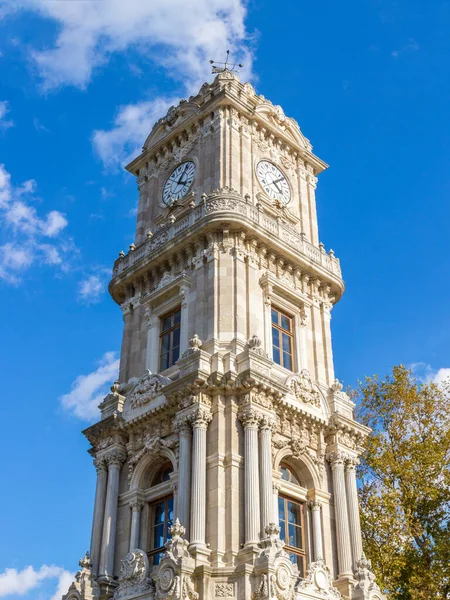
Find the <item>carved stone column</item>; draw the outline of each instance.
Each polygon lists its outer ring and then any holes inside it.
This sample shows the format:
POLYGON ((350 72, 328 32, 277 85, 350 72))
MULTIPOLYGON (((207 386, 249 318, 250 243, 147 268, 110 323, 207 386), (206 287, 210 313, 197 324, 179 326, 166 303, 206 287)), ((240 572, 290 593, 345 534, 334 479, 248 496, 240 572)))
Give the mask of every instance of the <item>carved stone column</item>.
MULTIPOLYGON (((180 357, 188 348, 188 341, 189 309, 188 297, 189 287, 186 285, 180 285, 179 296, 181 300, 180 332, 180 357)), ((185 527, 186 529, 186 524, 182 523, 185 527)))
POLYGON ((144 506, 144 502, 140 500, 133 500, 130 505, 132 512, 131 528, 130 541, 130 546, 129 550, 131 551, 139 548, 140 523, 141 517, 141 511, 144 506))
POLYGON ((100 575, 104 577, 113 577, 114 560, 115 540, 117 515, 119 484, 119 480, 121 467, 126 457, 125 452, 114 448, 105 458, 108 465, 108 480, 104 515, 102 545, 100 565, 100 575))
POLYGON ((352 576, 352 558, 347 506, 346 493, 344 475, 344 467, 345 457, 338 451, 328 455, 327 459, 330 463, 332 471, 333 483, 333 495, 335 511, 339 573, 339 578, 352 576))
POLYGON ((240 413, 239 417, 243 425, 245 434, 245 453, 244 457, 245 465, 245 545, 250 547, 259 543, 260 518, 260 498, 258 454, 258 427, 260 416, 253 408, 248 408, 240 413))
POLYGON ((208 425, 212 418, 210 410, 205 408, 199 408, 192 417, 193 436, 192 451, 192 475, 191 498, 191 546, 195 547, 206 548, 205 540, 206 520, 206 434, 208 425))
POLYGON ((273 484, 272 488, 273 492, 273 523, 279 524, 279 510, 278 506, 279 490, 281 489, 281 485, 280 481, 274 481, 273 484))
POLYGON ((313 536, 314 556, 314 561, 322 560, 324 559, 323 546, 322 535, 321 512, 321 504, 318 500, 314 500, 309 503, 312 514, 312 532, 313 536))
POLYGON ((190 536, 189 528, 190 514, 190 502, 189 502, 191 490, 191 459, 192 431, 190 423, 186 420, 174 424, 179 434, 179 455, 178 494, 177 517, 187 533, 185 534, 188 540, 190 536))
POLYGON ((350 530, 350 534, 353 562, 353 569, 356 570, 358 561, 360 561, 363 555, 362 541, 360 519, 358 497, 357 493, 356 472, 356 467, 359 462, 357 459, 350 458, 346 461, 345 470, 345 477, 347 497, 350 530))
POLYGON ((273 522, 273 516, 274 512, 273 503, 272 460, 272 432, 275 422, 272 418, 264 416, 261 420, 260 425, 260 473, 261 495, 261 534, 263 534, 268 525, 273 522))
POLYGON ((93 519, 90 550, 90 555, 92 563, 92 569, 94 574, 98 574, 101 548, 104 513, 105 505, 107 478, 107 465, 105 459, 95 459, 94 463, 97 473, 97 478, 93 519))

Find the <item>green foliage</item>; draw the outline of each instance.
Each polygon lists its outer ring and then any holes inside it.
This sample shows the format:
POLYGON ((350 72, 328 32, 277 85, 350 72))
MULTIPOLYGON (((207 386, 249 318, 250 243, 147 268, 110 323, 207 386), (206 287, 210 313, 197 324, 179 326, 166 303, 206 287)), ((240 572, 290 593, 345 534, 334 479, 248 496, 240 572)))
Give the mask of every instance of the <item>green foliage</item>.
POLYGON ((393 600, 445 600, 450 598, 450 381, 439 384, 418 382, 409 370, 400 364, 383 380, 376 376, 364 380, 359 389, 359 420, 372 428, 361 463, 359 492, 364 546, 366 554, 371 560, 379 584, 393 600))

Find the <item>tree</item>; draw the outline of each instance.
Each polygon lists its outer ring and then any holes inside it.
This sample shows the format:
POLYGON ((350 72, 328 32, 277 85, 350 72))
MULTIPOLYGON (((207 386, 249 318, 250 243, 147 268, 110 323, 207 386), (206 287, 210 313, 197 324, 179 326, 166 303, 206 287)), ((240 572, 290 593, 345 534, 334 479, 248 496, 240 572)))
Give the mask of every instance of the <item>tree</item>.
POLYGON ((361 461, 359 489, 363 538, 366 555, 370 558, 379 583, 392 600, 448 600, 450 596, 450 381, 439 384, 418 382, 407 368, 401 365, 383 380, 376 376, 366 378, 359 388, 359 419, 372 429, 361 461))

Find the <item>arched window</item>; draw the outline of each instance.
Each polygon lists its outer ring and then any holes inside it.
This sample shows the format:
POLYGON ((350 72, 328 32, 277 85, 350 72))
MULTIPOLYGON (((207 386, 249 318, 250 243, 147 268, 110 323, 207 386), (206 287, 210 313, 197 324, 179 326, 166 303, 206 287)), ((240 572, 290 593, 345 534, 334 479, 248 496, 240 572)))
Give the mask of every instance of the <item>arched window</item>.
MULTIPOLYGON (((300 576, 304 578, 306 565, 305 529, 304 524, 305 519, 304 512, 304 503, 282 492, 279 494, 278 505, 280 534, 280 538, 285 542, 285 550, 288 552, 290 560, 297 565, 300 572, 300 576)), ((295 475, 287 465, 280 464, 281 479, 295 485, 301 485, 295 475)))
MULTIPOLYGON (((150 525, 149 538, 149 548, 148 555, 150 566, 155 566, 159 564, 163 553, 166 550, 164 545, 171 536, 169 530, 173 523, 174 503, 173 495, 169 494, 155 501, 150 504, 149 519, 150 525)), ((152 482, 152 487, 167 483, 170 479, 170 475, 173 471, 172 465, 168 462, 160 468, 155 475, 152 482)))

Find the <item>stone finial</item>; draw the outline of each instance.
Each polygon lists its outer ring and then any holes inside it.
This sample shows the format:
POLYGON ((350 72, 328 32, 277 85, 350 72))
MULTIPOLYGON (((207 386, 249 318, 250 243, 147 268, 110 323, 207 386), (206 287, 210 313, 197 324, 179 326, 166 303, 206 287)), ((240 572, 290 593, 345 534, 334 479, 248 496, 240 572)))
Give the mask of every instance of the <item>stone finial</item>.
POLYGON ((331 388, 333 391, 334 392, 341 392, 343 388, 343 384, 336 378, 331 386, 331 388))
POLYGON ((261 342, 260 338, 256 335, 254 334, 248 341, 248 346, 252 349, 256 349, 260 347, 261 346, 261 342))
POLYGON ((134 243, 131 243, 129 247, 129 251, 131 252, 135 251, 136 247, 134 243))
POLYGON ((125 254, 123 250, 122 249, 119 253, 119 258, 124 258, 125 256, 125 254))
POLYGON ((79 561, 79 566, 83 569, 90 569, 92 568, 92 564, 89 551, 87 551, 82 559, 81 557, 79 561))
POLYGON ((174 523, 169 529, 169 533, 171 534, 172 540, 176 538, 183 538, 186 532, 186 528, 182 526, 178 518, 177 518, 174 523))
POLYGON ((117 379, 111 386, 110 388, 111 392, 115 395, 119 394, 120 386, 119 382, 117 379))
POLYGON ((190 348, 194 351, 199 351, 202 346, 202 342, 197 334, 196 334, 189 340, 189 344, 190 348))
POLYGON ((331 258, 334 258, 335 256, 335 254, 333 250, 331 248, 328 253, 331 258))
POLYGON ((149 229, 146 234, 146 236, 147 240, 151 239, 153 236, 153 234, 149 229))

